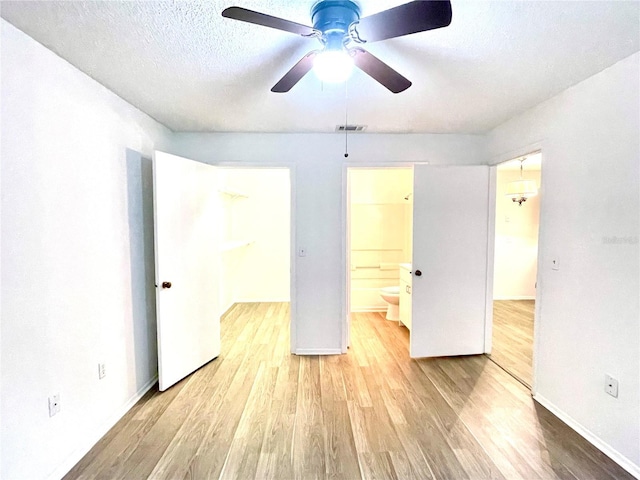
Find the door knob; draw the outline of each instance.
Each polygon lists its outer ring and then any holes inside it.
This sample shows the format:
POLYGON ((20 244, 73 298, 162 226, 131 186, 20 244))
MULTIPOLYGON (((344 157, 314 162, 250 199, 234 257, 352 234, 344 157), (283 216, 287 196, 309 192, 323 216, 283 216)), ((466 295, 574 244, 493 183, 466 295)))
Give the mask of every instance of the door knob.
POLYGON ((417 270, 413 273, 417 276, 421 276, 422 274, 423 273, 419 270, 417 270))
POLYGON ((167 281, 163 282, 162 283, 162 288, 171 288, 172 284, 171 282, 165 282, 167 281))

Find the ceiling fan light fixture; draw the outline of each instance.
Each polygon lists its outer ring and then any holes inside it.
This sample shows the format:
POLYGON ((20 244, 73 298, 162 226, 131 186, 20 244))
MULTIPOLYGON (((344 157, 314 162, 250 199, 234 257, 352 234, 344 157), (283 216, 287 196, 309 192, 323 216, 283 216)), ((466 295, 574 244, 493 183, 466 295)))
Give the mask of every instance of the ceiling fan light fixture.
POLYGON ((324 49, 314 60, 314 72, 321 81, 328 83, 340 83, 346 81, 349 77, 353 68, 353 60, 345 48, 338 50, 324 49))

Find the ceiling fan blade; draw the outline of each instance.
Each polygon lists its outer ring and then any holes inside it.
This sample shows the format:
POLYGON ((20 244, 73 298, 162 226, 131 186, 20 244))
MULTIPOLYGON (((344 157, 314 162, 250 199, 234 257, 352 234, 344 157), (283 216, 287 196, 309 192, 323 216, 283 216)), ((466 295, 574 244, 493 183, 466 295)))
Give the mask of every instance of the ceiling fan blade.
POLYGON ((272 92, 279 93, 283 93, 287 92, 295 85, 313 68, 314 60, 319 51, 315 50, 308 53, 285 74, 271 89, 272 92))
POLYGON ((452 15, 450 0, 424 0, 422 1, 415 1, 389 9, 367 17, 361 18, 355 28, 358 38, 365 42, 373 42, 439 28, 449 26, 452 15))
POLYGON ((312 36, 318 33, 314 28, 287 20, 239 7, 228 7, 222 12, 222 16, 228 18, 264 26, 297 34, 304 36, 312 36))
POLYGON ((355 66, 359 68, 365 73, 377 81, 393 93, 399 93, 409 88, 412 84, 409 80, 370 53, 360 48, 356 48, 351 51, 355 52, 353 59, 355 66))

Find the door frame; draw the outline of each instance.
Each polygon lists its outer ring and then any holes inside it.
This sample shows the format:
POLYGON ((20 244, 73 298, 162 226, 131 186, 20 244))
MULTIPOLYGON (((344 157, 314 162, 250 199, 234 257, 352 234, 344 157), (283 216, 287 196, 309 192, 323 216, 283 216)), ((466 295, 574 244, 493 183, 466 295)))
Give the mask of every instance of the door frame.
POLYGON ((342 239, 341 265, 343 273, 341 277, 341 294, 342 316, 340 324, 341 336, 341 352, 346 354, 350 343, 350 324, 349 320, 350 310, 350 294, 348 290, 350 286, 350 249, 349 231, 350 210, 349 206, 350 202, 349 181, 348 175, 349 169, 379 169, 412 168, 416 165, 425 165, 430 163, 426 161, 422 162, 394 162, 390 161, 386 162, 355 162, 351 161, 342 163, 342 203, 341 207, 342 217, 341 221, 342 239))
POLYGON ((297 308, 296 285, 296 264, 297 260, 296 229, 296 167, 294 163, 276 162, 247 162, 243 161, 233 162, 226 161, 217 163, 203 162, 221 168, 254 169, 286 169, 289 171, 290 191, 290 280, 290 353, 295 354, 297 346, 297 308))
MULTIPOLYGON (((485 329, 485 354, 490 354, 492 346, 493 320, 493 294, 495 251, 496 206, 497 192, 496 186, 497 178, 497 168, 499 164, 533 153, 541 152, 540 188, 544 185, 545 166, 544 141, 538 141, 493 157, 490 161, 489 212, 489 218, 487 262, 487 287, 485 329)), ((546 195, 542 194, 540 201, 536 282, 537 287, 535 297, 533 343, 532 354, 532 370, 531 395, 535 395, 537 391, 538 354, 540 341, 541 317, 540 313, 543 294, 543 282, 541 254, 543 250, 546 228, 546 195)))

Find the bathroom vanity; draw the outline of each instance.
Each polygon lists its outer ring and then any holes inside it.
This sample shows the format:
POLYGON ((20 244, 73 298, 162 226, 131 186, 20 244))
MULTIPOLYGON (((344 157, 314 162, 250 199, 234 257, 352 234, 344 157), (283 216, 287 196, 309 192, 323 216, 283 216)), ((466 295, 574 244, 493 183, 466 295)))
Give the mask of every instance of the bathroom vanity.
POLYGON ((407 327, 407 329, 411 330, 412 302, 411 294, 412 282, 412 278, 411 263, 400 263, 400 280, 399 303, 399 322, 407 327))

